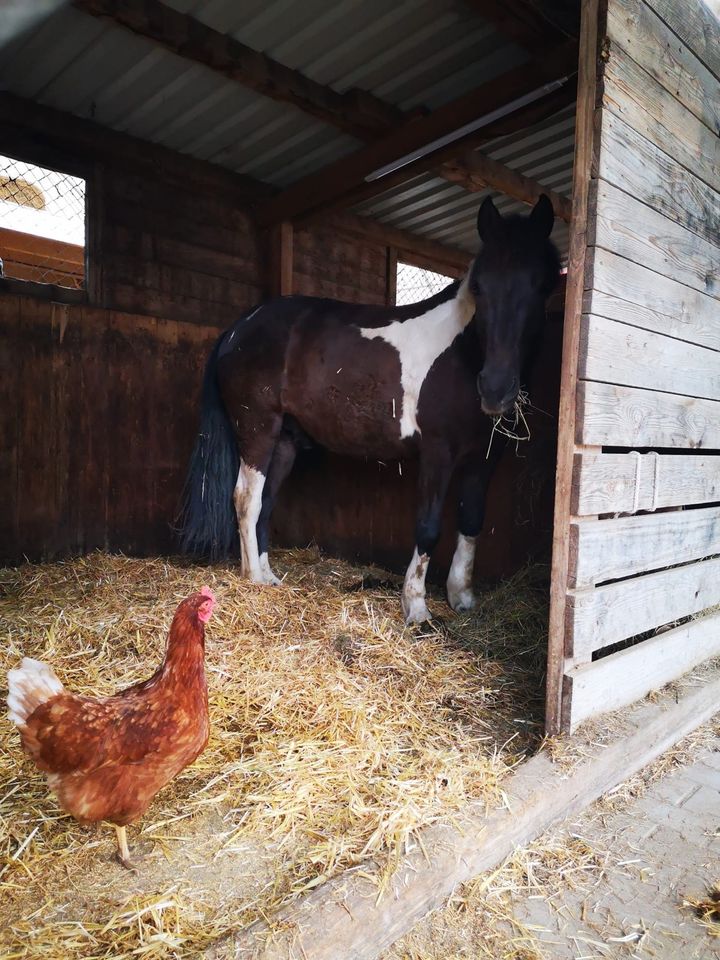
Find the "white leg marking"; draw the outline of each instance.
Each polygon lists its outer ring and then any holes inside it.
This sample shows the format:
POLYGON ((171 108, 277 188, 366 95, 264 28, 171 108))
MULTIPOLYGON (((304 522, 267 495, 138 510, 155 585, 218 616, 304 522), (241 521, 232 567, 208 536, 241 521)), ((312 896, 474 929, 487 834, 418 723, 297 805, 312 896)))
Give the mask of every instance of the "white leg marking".
POLYGON ((447 581, 447 591, 448 601, 452 609, 458 612, 466 612, 474 608, 476 601, 472 588, 472 581, 476 544, 476 538, 465 536, 459 532, 456 547, 447 581))
POLYGON ((421 623, 431 619, 425 600, 425 581, 429 558, 427 554, 419 555, 416 547, 411 561, 406 573, 401 598, 406 624, 421 623))
POLYGON ((258 470, 247 465, 241 460, 239 472, 234 494, 234 500, 241 544, 241 573, 252 582, 272 584, 276 581, 267 563, 267 570, 263 569, 258 552, 258 548, 256 527, 262 503, 262 494, 266 477, 258 470))
POLYGON ((281 581, 273 572, 270 566, 267 552, 264 553, 259 556, 259 562, 261 570, 265 578, 265 582, 271 585, 280 585, 281 581))

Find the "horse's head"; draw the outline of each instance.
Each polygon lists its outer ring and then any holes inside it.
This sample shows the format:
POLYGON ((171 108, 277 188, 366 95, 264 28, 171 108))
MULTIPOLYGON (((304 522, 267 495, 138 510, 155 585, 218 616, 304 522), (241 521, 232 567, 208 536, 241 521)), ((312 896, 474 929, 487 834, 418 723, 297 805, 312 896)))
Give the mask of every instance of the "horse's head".
POLYGON ((480 251, 470 269, 468 287, 476 303, 475 322, 485 360, 476 380, 484 412, 492 416, 502 415, 512 408, 520 390, 522 372, 530 351, 536 344, 545 313, 545 302, 558 280, 559 262, 557 250, 549 239, 554 220, 552 204, 547 195, 541 195, 529 216, 501 217, 489 196, 481 205, 478 215, 478 232, 482 243, 480 251))

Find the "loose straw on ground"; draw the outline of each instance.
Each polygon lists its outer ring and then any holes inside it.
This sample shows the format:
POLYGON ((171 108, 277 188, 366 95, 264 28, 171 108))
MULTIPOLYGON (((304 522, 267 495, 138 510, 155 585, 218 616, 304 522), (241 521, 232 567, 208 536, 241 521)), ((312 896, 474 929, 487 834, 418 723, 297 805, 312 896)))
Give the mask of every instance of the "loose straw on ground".
POLYGON ((141 856, 137 876, 114 865, 110 831, 82 828, 59 810, 42 777, 21 754, 17 732, 4 717, 0 725, 0 953, 9 958, 193 957, 218 936, 239 929, 348 867, 379 857, 391 867, 420 828, 457 810, 473 798, 497 803, 503 776, 539 738, 547 606, 547 570, 536 566, 482 595, 478 613, 456 618, 439 598, 429 600, 431 609, 447 618, 445 626, 421 634, 404 628, 399 612, 398 587, 353 590, 368 571, 306 551, 282 551, 275 561, 286 582, 276 589, 253 586, 240 579, 237 568, 94 554, 77 560, 0 571, 1 682, 23 654, 50 662, 68 689, 102 696, 150 675, 161 658, 169 624, 178 601, 206 582, 215 590, 219 606, 208 631, 207 656, 212 732, 206 753, 161 793, 130 835, 141 856))

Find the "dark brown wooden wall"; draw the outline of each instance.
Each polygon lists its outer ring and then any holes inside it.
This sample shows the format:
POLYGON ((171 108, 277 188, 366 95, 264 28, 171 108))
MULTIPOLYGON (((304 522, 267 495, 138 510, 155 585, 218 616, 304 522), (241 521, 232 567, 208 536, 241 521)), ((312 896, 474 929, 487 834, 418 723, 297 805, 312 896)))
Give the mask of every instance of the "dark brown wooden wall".
POLYGON ((262 187, 240 176, 67 115, 6 94, 0 95, 0 143, 4 151, 27 161, 58 168, 84 177, 87 182, 87 241, 90 265, 87 281, 89 303, 96 306, 199 323, 229 324, 241 310, 262 298, 266 281, 262 240, 249 213, 249 204, 263 194, 262 187))
POLYGON ((385 303, 388 288, 387 275, 388 256, 386 246, 341 234, 334 230, 315 225, 311 228, 294 230, 293 267, 293 293, 331 298, 363 303, 385 303))
POLYGON ((184 471, 196 432, 196 394, 205 356, 218 330, 185 322, 151 318, 83 306, 54 304, 36 298, 0 295, 0 486, 3 508, 0 512, 0 559, 11 562, 83 552, 98 547, 143 554, 173 550, 171 524, 178 505, 184 471))

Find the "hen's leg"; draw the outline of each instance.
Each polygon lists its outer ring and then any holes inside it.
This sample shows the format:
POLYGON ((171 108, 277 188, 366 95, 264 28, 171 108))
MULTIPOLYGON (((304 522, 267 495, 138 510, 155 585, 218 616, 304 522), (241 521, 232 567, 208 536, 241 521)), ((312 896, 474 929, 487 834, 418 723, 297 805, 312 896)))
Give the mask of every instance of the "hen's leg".
POLYGON ((130 859, 130 854, 127 842, 126 830, 126 826, 119 826, 115 825, 116 836, 118 848, 117 857, 120 864, 127 869, 131 870, 135 869, 130 859))

